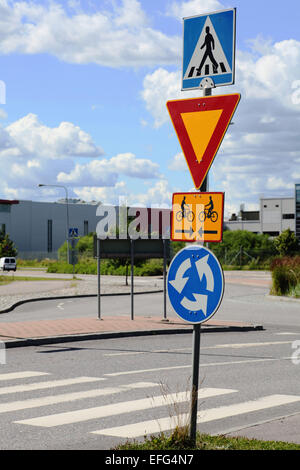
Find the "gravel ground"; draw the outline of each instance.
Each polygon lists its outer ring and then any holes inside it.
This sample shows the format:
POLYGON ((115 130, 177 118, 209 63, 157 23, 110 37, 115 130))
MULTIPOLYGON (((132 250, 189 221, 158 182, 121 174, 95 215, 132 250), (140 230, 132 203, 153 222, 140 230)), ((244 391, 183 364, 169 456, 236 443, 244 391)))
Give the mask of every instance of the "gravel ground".
MULTIPOLYGON (((77 279, 72 279, 72 276, 55 274, 51 276, 44 272, 21 271, 14 277, 16 278, 20 275, 24 276, 49 277, 49 280, 23 281, 16 281, 0 287, 0 312, 21 301, 36 298, 45 298, 84 295, 97 295, 98 291, 97 282, 97 276, 87 275, 77 275, 77 279), (51 278, 61 278, 61 280, 51 280, 51 278)), ((100 283, 101 294, 128 293, 131 291, 130 278, 128 280, 128 285, 125 285, 125 276, 101 276, 100 283)), ((159 290, 163 289, 163 278, 161 277, 152 277, 134 278, 134 291, 137 292, 159 290)), ((11 273, 6 275, 12 275, 11 273)))

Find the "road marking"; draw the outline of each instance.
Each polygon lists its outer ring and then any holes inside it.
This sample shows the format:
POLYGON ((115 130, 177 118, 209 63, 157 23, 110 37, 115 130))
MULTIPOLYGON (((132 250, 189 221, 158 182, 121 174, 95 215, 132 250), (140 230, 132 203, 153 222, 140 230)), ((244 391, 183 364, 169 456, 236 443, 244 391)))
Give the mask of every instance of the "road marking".
MULTIPOLYGON (((176 404, 188 401, 190 398, 190 393, 186 390, 185 392, 181 392, 145 398, 137 400, 122 402, 113 404, 61 413, 40 417, 18 421, 15 423, 46 427, 51 427, 85 421, 92 419, 96 419, 128 413, 158 407, 176 404)), ((212 397, 237 392, 237 390, 227 389, 205 388, 199 390, 199 399, 203 399, 208 397, 212 397)))
MULTIPOLYGON (((262 346, 278 345, 287 344, 291 344, 293 341, 271 341, 273 342, 240 343, 236 343, 222 344, 211 346, 201 347, 201 350, 217 349, 228 348, 232 348, 234 349, 251 347, 262 346)), ((121 352, 104 354, 105 357, 123 356, 132 355, 142 354, 161 353, 170 353, 184 351, 190 351, 191 353, 191 348, 179 348, 181 349, 157 350, 139 351, 121 352)))
POLYGON ((192 349, 190 348, 180 348, 176 349, 158 350, 139 351, 121 352, 116 353, 112 353, 104 354, 103 356, 107 357, 122 356, 139 354, 164 353, 170 353, 184 351, 190 351, 191 353, 192 349))
POLYGON ((132 389, 139 388, 152 387, 156 387, 159 385, 156 383, 145 383, 141 383, 131 384, 113 388, 94 389, 85 391, 69 393, 23 400, 24 401, 17 401, 5 403, 0 403, 0 413, 10 412, 20 410, 45 406, 50 405, 83 399, 114 394, 118 393, 132 389))
MULTIPOLYGON (((259 399, 236 404, 213 408, 201 411, 197 413, 197 423, 204 423, 225 418, 284 405, 300 401, 300 396, 280 395, 270 395, 259 399)), ((134 438, 145 435, 166 431, 171 429, 178 425, 178 423, 189 423, 189 414, 183 414, 176 417, 171 417, 147 421, 116 427, 93 431, 93 434, 105 435, 123 438, 134 438)))
POLYGON ((272 341, 270 342, 264 342, 244 343, 222 344, 211 346, 200 348, 203 349, 215 349, 230 348, 235 349, 260 346, 281 345, 286 344, 290 344, 293 342, 291 341, 272 341))
POLYGON ((0 387, 0 395, 20 392, 24 392, 42 389, 58 387, 79 384, 105 380, 104 378, 88 377, 77 377, 73 378, 58 380, 54 380, 50 381, 40 382, 29 384, 18 385, 5 387, 0 387))
POLYGON ((294 332, 278 332, 280 333, 275 333, 275 335, 294 335, 299 336, 300 334, 300 333, 294 332))
POLYGON ((13 380, 17 379, 28 378, 46 375, 51 375, 51 374, 43 372, 26 371, 22 371, 24 372, 6 373, 0 374, 0 380, 4 380, 2 381, 9 380, 13 380))
POLYGON ((112 377, 124 375, 136 374, 145 373, 162 371, 167 370, 173 370, 185 368, 191 368, 191 365, 184 365, 182 366, 177 366, 165 367, 149 369, 137 370, 125 371, 112 373, 104 374, 106 376, 112 377))
MULTIPOLYGON (((264 358, 244 360, 231 361, 221 362, 215 362, 203 364, 204 363, 200 364, 200 368, 209 367, 224 366, 228 365, 245 364, 261 362, 274 361, 278 361, 290 359, 290 357, 276 358, 267 357, 269 358, 264 358)), ((159 368, 147 369, 137 370, 125 371, 103 374, 106 376, 112 377, 126 375, 146 373, 157 372, 168 370, 168 371, 173 370, 180 369, 191 368, 191 365, 184 365, 180 366, 164 367, 159 368)))

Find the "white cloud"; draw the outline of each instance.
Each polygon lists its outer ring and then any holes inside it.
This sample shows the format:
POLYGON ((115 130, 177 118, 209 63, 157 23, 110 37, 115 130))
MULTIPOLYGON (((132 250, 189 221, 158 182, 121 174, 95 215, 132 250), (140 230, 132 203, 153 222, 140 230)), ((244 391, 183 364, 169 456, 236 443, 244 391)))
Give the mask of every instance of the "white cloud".
POLYGON ((103 150, 98 146, 93 143, 91 136, 72 123, 68 122, 61 122, 58 127, 51 128, 41 123, 35 114, 29 114, 9 125, 5 129, 1 129, 0 138, 0 157, 19 156, 23 158, 27 156, 38 155, 38 158, 57 159, 69 157, 96 157, 103 154, 103 150), (2 139, 6 140, 3 143, 2 139))
POLYGON ((180 72, 170 72, 162 68, 159 68, 152 73, 146 75, 143 84, 143 89, 141 93, 142 98, 144 99, 147 110, 151 113, 154 118, 154 124, 156 128, 167 122, 168 116, 166 105, 167 99, 178 99, 181 95, 180 72))
POLYGON ((182 152, 180 152, 176 154, 170 162, 168 166, 169 169, 173 171, 184 171, 188 169, 187 164, 184 156, 182 152))
POLYGON ((152 28, 148 23, 146 16, 137 0, 122 0, 113 2, 110 10, 99 10, 90 14, 80 10, 77 4, 75 9, 68 13, 61 4, 54 0, 47 5, 19 1, 10 3, 5 0, 0 0, 0 53, 5 54, 15 53, 30 54, 48 53, 66 62, 82 64, 93 63, 110 67, 120 67, 165 64, 163 65, 176 63, 180 60, 179 55, 181 40, 179 36, 170 37, 152 28))
POLYGON ((7 114, 5 110, 0 108, 0 119, 4 119, 3 120, 7 118, 7 114))
POLYGON ((124 181, 119 181, 114 185, 110 187, 89 186, 79 187, 74 186, 73 191, 77 197, 88 202, 91 201, 99 201, 105 204, 110 204, 119 205, 119 201, 128 194, 128 190, 124 181))
POLYGON ((91 136, 74 124, 69 122, 62 122, 56 127, 51 128, 41 123, 36 115, 29 114, 5 127, 0 126, 0 147, 1 179, 0 184, 1 192, 8 197, 13 194, 18 194, 19 199, 24 194, 32 193, 39 183, 57 184, 57 175, 66 171, 71 172, 74 164, 72 159, 81 157, 95 159, 103 154, 103 150, 93 142, 91 136))
POLYGON ((189 0, 185 1, 172 1, 168 8, 169 15, 170 14, 181 19, 182 18, 196 15, 200 15, 209 12, 213 12, 219 10, 224 9, 224 6, 217 0, 189 0))
POLYGON ((74 192, 76 196, 86 201, 97 200, 95 201, 100 201, 104 204, 110 204, 119 205, 126 204, 129 208, 130 206, 141 207, 155 207, 170 208, 171 204, 173 189, 169 185, 169 181, 162 179, 158 181, 146 191, 142 193, 134 193, 129 189, 124 181, 120 181, 111 187, 96 187, 91 186, 83 187, 74 187, 74 192))
POLYGON ((136 158, 134 154, 130 153, 122 153, 110 159, 110 166, 115 169, 116 172, 121 173, 128 176, 146 179, 151 178, 160 178, 159 165, 155 163, 148 159, 136 158))
POLYGON ((57 176, 57 181, 61 182, 70 183, 74 185, 87 186, 114 186, 117 182, 119 174, 136 178, 148 179, 149 178, 159 178, 160 174, 158 170, 159 165, 147 159, 140 159, 131 153, 125 153, 112 157, 111 159, 93 160, 85 164, 76 164, 74 168, 68 173, 64 172, 60 172, 57 176))
POLYGON ((142 206, 151 207, 164 207, 166 208, 171 206, 172 197, 173 189, 169 185, 169 181, 162 179, 158 181, 153 186, 143 193, 131 195, 129 199, 129 203, 137 206, 141 204, 142 206))
POLYGON ((62 122, 56 127, 51 128, 41 123, 35 114, 28 115, 12 123, 6 127, 0 127, 0 145, 1 177, 0 186, 1 192, 7 197, 21 197, 26 194, 30 198, 39 191, 40 196, 57 197, 57 192, 47 187, 42 192, 36 188, 39 183, 66 185, 70 187, 70 191, 87 199, 89 195, 93 198, 99 200, 112 198, 126 190, 123 182, 118 179, 123 176, 146 181, 162 179, 158 164, 153 162, 149 159, 136 157, 132 152, 121 153, 109 158, 101 158, 103 152, 101 148, 94 143, 90 135, 71 122, 62 122), (86 158, 84 163, 79 159, 86 158))

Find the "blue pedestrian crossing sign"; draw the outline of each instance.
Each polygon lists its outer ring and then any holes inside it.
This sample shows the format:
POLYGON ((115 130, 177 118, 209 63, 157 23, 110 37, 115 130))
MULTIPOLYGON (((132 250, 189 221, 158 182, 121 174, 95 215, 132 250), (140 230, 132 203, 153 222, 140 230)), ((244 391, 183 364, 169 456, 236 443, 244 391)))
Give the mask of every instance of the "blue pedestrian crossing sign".
POLYGON ((213 81, 215 87, 234 84, 235 64, 235 41, 236 9, 234 8, 209 14, 191 17, 182 19, 184 23, 183 44, 182 90, 188 90, 198 88, 203 80, 213 81))
POLYGON ((222 268, 218 260, 212 252, 208 249, 199 245, 195 245, 181 249, 173 259, 168 270, 167 283, 167 289, 169 300, 175 312, 184 320, 192 324, 203 323, 212 317, 219 307, 222 300, 224 289, 224 277, 222 268))
POLYGON ((69 238, 78 238, 79 236, 78 228, 69 228, 69 238))

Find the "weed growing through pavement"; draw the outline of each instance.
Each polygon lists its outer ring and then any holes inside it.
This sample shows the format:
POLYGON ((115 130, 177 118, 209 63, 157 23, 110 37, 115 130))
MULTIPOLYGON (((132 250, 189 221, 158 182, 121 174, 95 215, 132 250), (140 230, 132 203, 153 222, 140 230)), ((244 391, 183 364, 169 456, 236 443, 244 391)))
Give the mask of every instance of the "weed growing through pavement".
MULTIPOLYGON (((180 391, 173 392, 168 384, 159 381, 160 390, 167 407, 170 420, 170 427, 171 431, 166 435, 163 429, 161 429, 160 422, 161 421, 157 420, 157 426, 159 430, 158 436, 150 436, 151 441, 163 440, 167 439, 169 444, 175 448, 184 448, 191 443, 190 434, 190 424, 192 404, 191 399, 191 378, 188 378, 186 389, 184 392, 180 391)), ((152 397, 154 407, 156 406, 155 397, 152 397)), ((147 439, 146 434, 143 438, 147 439)), ((197 406, 201 406, 200 402, 197 406)))

